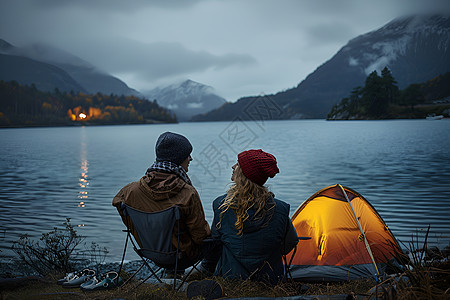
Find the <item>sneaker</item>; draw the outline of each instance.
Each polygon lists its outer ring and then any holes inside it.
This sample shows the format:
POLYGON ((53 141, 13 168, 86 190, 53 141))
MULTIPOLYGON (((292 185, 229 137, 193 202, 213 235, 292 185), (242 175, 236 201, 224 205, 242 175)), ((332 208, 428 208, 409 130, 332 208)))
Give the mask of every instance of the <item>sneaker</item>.
POLYGON ((64 282, 68 282, 69 281, 75 279, 75 278, 80 276, 80 274, 87 272, 94 272, 95 274, 95 271, 91 270, 86 268, 81 271, 75 271, 70 273, 66 273, 66 276, 63 278, 58 280, 57 283, 58 285, 62 285, 64 282))
POLYGON ((93 276, 92 278, 85 282, 80 285, 80 289, 82 290, 87 289, 92 285, 96 285, 99 281, 96 276, 93 276))
POLYGON ((87 282, 81 286, 80 285, 81 290, 86 291, 93 291, 110 289, 118 287, 122 285, 123 284, 123 280, 119 276, 117 272, 111 271, 100 277, 100 279, 95 281, 93 280, 89 285, 88 282, 87 282))
POLYGON ((73 272, 69 273, 66 273, 66 276, 63 278, 58 280, 57 283, 58 285, 62 285, 63 283, 73 279, 76 276, 77 272, 73 272))
POLYGON ((66 288, 73 288, 80 287, 80 285, 88 281, 94 276, 95 276, 95 270, 85 269, 79 273, 75 274, 75 276, 71 279, 67 281, 62 283, 62 286, 66 288))
POLYGON ((202 296, 204 299, 209 300, 215 299, 223 297, 223 289, 221 285, 217 282, 213 280, 204 280, 200 281, 193 281, 188 284, 186 292, 188 298, 191 299, 195 297, 202 296))

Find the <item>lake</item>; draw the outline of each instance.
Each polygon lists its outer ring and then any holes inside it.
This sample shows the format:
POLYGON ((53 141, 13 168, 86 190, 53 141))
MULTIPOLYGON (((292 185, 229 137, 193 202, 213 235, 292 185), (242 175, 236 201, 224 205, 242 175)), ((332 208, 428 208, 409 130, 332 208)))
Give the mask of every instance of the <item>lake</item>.
POLYGON ((24 232, 36 239, 56 226, 61 227, 66 218, 70 218, 79 233, 85 236, 88 243, 94 241, 110 250, 108 261, 120 260, 124 241, 123 225, 115 208, 111 206, 112 197, 126 184, 140 178, 155 159, 154 147, 157 138, 162 132, 173 131, 187 136, 194 147, 189 175, 200 194, 208 222, 212 221, 212 201, 227 190, 236 154, 247 149, 262 149, 276 156, 280 171, 275 178, 268 180, 267 184, 279 199, 291 204, 291 216, 299 205, 318 190, 337 183, 355 190, 364 196, 379 212, 398 240, 407 243, 417 236, 422 240, 430 223, 431 229, 428 242, 439 247, 449 246, 450 237, 450 120, 431 121, 423 120, 351 121, 301 120, 283 121, 242 121, 238 119, 231 122, 190 123, 147 125, 101 126, 0 129, 0 249, 3 260, 15 254, 8 248, 24 232))

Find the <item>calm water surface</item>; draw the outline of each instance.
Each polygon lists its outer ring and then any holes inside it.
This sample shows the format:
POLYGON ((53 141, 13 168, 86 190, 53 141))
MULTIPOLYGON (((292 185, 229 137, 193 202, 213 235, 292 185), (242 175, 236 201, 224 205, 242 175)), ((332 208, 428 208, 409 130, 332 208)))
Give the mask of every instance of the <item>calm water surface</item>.
POLYGON ((230 181, 231 167, 236 162, 236 154, 245 149, 260 148, 276 155, 281 172, 267 184, 277 197, 291 204, 291 214, 306 199, 321 188, 338 183, 351 188, 362 194, 375 207, 399 240, 407 243, 415 236, 423 237, 427 227, 431 224, 430 244, 444 247, 450 244, 450 121, 403 120, 391 121, 349 121, 329 122, 321 120, 293 121, 187 123, 154 125, 5 129, 0 130, 0 253, 3 260, 14 254, 8 248, 24 232, 36 239, 56 226, 61 227, 66 218, 70 218, 80 234, 84 235, 88 243, 94 241, 110 250, 108 261, 120 260, 124 239, 122 222, 111 202, 113 197, 122 186, 141 177, 155 159, 154 146, 157 138, 163 131, 173 131, 186 135, 195 147, 189 174, 202 199, 208 222, 212 221, 211 202, 219 195, 225 192, 230 181))

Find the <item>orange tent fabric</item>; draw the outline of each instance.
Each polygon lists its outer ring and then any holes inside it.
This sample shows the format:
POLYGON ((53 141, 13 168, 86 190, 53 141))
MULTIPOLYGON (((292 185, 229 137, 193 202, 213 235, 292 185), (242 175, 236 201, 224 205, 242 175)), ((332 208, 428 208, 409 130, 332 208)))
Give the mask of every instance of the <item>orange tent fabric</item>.
POLYGON ((299 278, 306 276, 310 279, 316 275, 323 280, 344 280, 372 276, 381 271, 376 269, 383 269, 383 264, 395 257, 396 253, 401 253, 401 248, 389 229, 376 210, 363 196, 349 188, 334 185, 320 190, 303 203, 294 214, 291 219, 299 236, 311 237, 310 240, 300 241, 297 251, 287 256, 287 262, 291 261, 291 272, 294 278, 299 278), (370 250, 373 255, 372 259, 364 240, 364 234, 369 245, 370 250), (364 233, 363 235, 355 218, 355 214, 364 233), (310 273, 308 277, 308 268, 310 273), (347 197, 351 204, 347 201, 347 197))

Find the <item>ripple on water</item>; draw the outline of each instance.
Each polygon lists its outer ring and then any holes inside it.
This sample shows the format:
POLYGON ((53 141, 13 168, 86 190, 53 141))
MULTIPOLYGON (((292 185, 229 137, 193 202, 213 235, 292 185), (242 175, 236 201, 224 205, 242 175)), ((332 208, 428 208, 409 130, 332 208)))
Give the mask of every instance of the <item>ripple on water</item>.
POLYGON ((240 145, 225 134, 228 122, 167 124, 147 126, 115 126, 0 130, 0 209, 0 249, 5 256, 12 242, 23 233, 39 238, 42 233, 52 230, 54 226, 62 227, 67 217, 88 242, 94 241, 110 249, 110 260, 119 260, 124 240, 122 222, 111 202, 114 196, 125 184, 139 179, 154 159, 154 144, 160 133, 169 130, 186 135, 194 145, 193 160, 189 173, 201 197, 207 220, 212 221, 212 201, 227 190, 231 174, 231 168, 241 147, 260 149, 273 153, 277 157, 280 173, 266 182, 277 197, 291 204, 291 214, 307 199, 320 189, 338 183, 351 188, 363 195, 377 210, 398 239, 407 244, 415 234, 419 240, 423 239, 429 224, 431 224, 430 240, 433 245, 448 245, 450 240, 450 191, 449 187, 450 177, 450 139, 441 138, 450 131, 450 122, 422 122, 418 120, 367 122, 326 122, 322 120, 274 121, 261 123, 245 122, 253 134, 250 143, 240 145), (220 155, 204 156, 211 144, 220 150, 220 155), (203 168, 200 162, 206 162, 209 169, 203 168), (81 179, 90 184, 81 187, 81 179))

